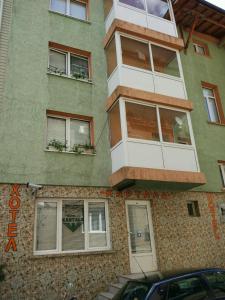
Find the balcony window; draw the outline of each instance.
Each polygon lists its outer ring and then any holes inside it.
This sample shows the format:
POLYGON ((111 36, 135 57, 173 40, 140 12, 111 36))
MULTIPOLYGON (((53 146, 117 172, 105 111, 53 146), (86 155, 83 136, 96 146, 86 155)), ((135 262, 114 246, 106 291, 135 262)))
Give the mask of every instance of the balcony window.
POLYGON ((173 76, 180 77, 180 75, 178 63, 177 56, 176 52, 159 46, 153 45, 151 45, 153 58, 154 66, 154 70, 158 72, 173 76))
POLYGON ((122 138, 121 131, 120 114, 119 106, 119 102, 117 102, 117 103, 111 110, 109 114, 109 118, 110 134, 111 132, 110 139, 111 147, 115 146, 122 138))
POLYGON ((102 249, 100 250, 109 249, 109 234, 107 201, 101 200, 82 200, 78 199, 74 200, 53 200, 44 199, 37 201, 36 207, 36 222, 35 226, 36 230, 35 241, 35 252, 38 254, 85 251, 102 249))
POLYGON ((104 13, 105 19, 107 17, 110 11, 113 6, 113 0, 104 0, 104 13))
POLYGON ((115 37, 114 37, 107 46, 106 51, 107 67, 107 73, 108 77, 110 76, 116 67, 117 66, 116 49, 115 41, 115 37))
POLYGON ((143 69, 147 70, 151 70, 150 56, 149 51, 149 44, 121 36, 121 37, 122 59, 124 64, 143 69))
POLYGON ((127 5, 132 6, 141 10, 146 10, 145 5, 145 0, 118 0, 122 3, 127 5))
POLYGON ((159 135, 157 121, 157 117, 156 108, 128 102, 126 102, 126 111, 127 127, 128 137, 131 138, 149 140, 159 141, 159 135))
POLYGON ((147 0, 147 7, 148 13, 165 19, 170 20, 171 20, 169 8, 169 4, 167 0, 147 0))
POLYGON ((163 141, 166 142, 174 143, 191 145, 191 141, 188 123, 187 117, 186 113, 167 109, 159 108, 160 117, 162 134, 163 141))
POLYGON ((88 1, 84 0, 51 0, 51 10, 55 12, 58 12, 62 14, 68 15, 75 18, 82 20, 86 20, 88 19, 87 12, 88 8, 87 10, 88 1))

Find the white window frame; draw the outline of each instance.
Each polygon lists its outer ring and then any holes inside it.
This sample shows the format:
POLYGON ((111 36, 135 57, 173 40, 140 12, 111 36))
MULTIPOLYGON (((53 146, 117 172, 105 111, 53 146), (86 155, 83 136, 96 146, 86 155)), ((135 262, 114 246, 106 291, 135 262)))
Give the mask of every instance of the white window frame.
POLYGON ((194 49, 197 54, 204 56, 206 56, 206 51, 205 47, 196 43, 193 43, 194 49), (203 49, 203 53, 199 52, 198 51, 199 48, 203 49))
POLYGON ((106 251, 111 249, 110 235, 109 226, 108 200, 104 199, 64 199, 60 198, 54 199, 44 198, 40 198, 36 200, 35 209, 35 219, 34 236, 34 240, 33 251, 34 255, 58 254, 63 253, 76 253, 85 252, 102 251, 106 251), (62 250, 62 213, 63 201, 83 201, 84 205, 84 227, 88 229, 85 232, 84 243, 85 245, 83 250, 62 250), (57 203, 57 217, 56 240, 56 245, 57 245, 56 249, 50 250, 36 250, 37 234, 37 204, 41 202, 46 202, 57 203), (96 232, 89 231, 88 220, 89 222, 88 207, 89 203, 105 203, 105 213, 106 231, 97 231, 96 233, 105 233, 106 235, 106 243, 107 243, 106 247, 89 247, 89 233, 94 233, 96 232))
POLYGON ((210 108, 209 102, 209 98, 210 99, 214 101, 217 112, 218 118, 218 122, 220 123, 221 121, 219 112, 216 99, 214 89, 212 88, 208 88, 204 87, 204 86, 203 84, 202 89, 204 99, 204 101, 206 100, 207 109, 208 113, 209 121, 215 123, 215 122, 212 117, 212 113, 209 108, 210 108), (204 92, 203 90, 210 90, 212 91, 214 96, 206 96, 205 97, 204 92))
POLYGON ((79 80, 89 81, 91 80, 90 65, 90 61, 89 57, 81 56, 83 55, 78 55, 78 54, 65 51, 58 50, 57 48, 49 47, 48 65, 48 72, 52 74, 57 74, 57 72, 51 71, 50 70, 50 51, 53 51, 66 55, 66 74, 62 74, 62 76, 65 76, 73 78, 74 78, 72 73, 71 75, 71 66, 70 64, 71 56, 81 58, 79 59, 87 60, 88 64, 88 78, 79 78, 79 80))
POLYGON ((71 0, 65 0, 66 8, 66 13, 64 14, 60 12, 53 10, 52 9, 52 1, 54 0, 50 0, 49 6, 49 10, 53 12, 55 12, 59 14, 68 16, 72 18, 84 21, 88 21, 88 6, 86 2, 81 0, 74 0, 77 2, 84 4, 86 7, 86 16, 85 20, 83 19, 78 18, 71 15, 70 12, 70 6, 71 0))
POLYGON ((222 181, 223 188, 225 188, 225 163, 219 163, 219 167, 221 172, 222 179, 221 177, 222 181))
POLYGON ((62 119, 66 121, 65 137, 66 145, 66 150, 61 152, 69 152, 72 148, 75 145, 71 145, 70 138, 70 121, 73 120, 83 121, 84 122, 89 123, 89 130, 90 144, 92 144, 91 137, 91 122, 87 120, 83 120, 78 118, 66 117, 53 114, 47 114, 46 123, 46 147, 48 147, 48 118, 53 118, 62 119))

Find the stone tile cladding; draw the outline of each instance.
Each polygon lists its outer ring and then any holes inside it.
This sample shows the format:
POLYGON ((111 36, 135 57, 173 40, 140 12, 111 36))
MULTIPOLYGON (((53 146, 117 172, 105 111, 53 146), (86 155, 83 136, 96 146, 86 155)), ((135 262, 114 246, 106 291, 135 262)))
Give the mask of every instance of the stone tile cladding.
POLYGON ((125 200, 146 200, 151 201, 151 205, 158 263, 159 270, 167 270, 194 267, 203 267, 216 266, 225 267, 225 224, 220 222, 217 210, 217 205, 225 202, 225 194, 221 193, 214 194, 195 192, 182 192, 172 193, 137 190, 132 189, 128 191, 119 192, 101 188, 77 187, 45 187, 37 193, 37 197, 64 198, 109 199, 109 210, 112 251, 88 254, 67 254, 43 256, 33 256, 33 239, 35 198, 25 186, 20 186, 21 202, 20 212, 17 217, 17 252, 11 252, 5 253, 4 248, 8 240, 7 233, 7 227, 10 220, 8 203, 12 186, 8 185, 0 185, 0 263, 6 263, 6 280, 0 284, 0 299, 5 300, 17 299, 21 300, 68 299, 75 294, 79 300, 91 300, 111 282, 116 281, 116 276, 120 274, 126 274, 130 273, 129 266, 128 241, 125 206, 125 200), (199 204, 201 217, 189 217, 187 211, 187 200, 198 200, 199 204))

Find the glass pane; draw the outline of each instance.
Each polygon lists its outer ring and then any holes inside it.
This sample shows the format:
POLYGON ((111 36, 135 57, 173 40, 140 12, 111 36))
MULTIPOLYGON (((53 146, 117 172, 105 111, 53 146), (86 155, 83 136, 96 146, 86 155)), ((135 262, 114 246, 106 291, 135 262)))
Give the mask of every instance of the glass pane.
POLYGON ((166 0, 147 0, 147 7, 148 13, 165 19, 170 20, 171 20, 170 14, 168 1, 166 0))
POLYGON ((210 286, 214 293, 216 297, 220 298, 225 297, 225 272, 212 272, 214 273, 205 274, 206 277, 208 281, 210 286))
POLYGON ((106 230, 105 209, 105 203, 101 202, 103 203, 89 203, 88 211, 89 233, 89 246, 90 248, 97 247, 106 247, 107 245, 106 230))
POLYGON ((118 102, 109 113, 109 117, 110 135, 110 139, 111 147, 112 147, 118 143, 122 138, 121 131, 120 114, 119 106, 119 102, 118 102))
POLYGON ((147 206, 145 205, 128 205, 129 226, 130 228, 130 237, 132 253, 138 253, 151 252, 151 244, 150 237, 149 222, 148 217, 147 206))
POLYGON ((71 69, 71 75, 76 78, 87 79, 89 78, 89 70, 88 59, 86 58, 71 55, 70 59, 71 69))
POLYGON ((208 98, 207 105, 208 103, 208 109, 211 123, 212 122, 219 122, 219 117, 215 101, 214 99, 208 98))
POLYGON ((195 51, 199 54, 204 55, 205 54, 205 50, 204 47, 200 46, 196 44, 195 47, 195 51))
POLYGON ((65 14, 66 12, 66 0, 51 0, 51 9, 54 11, 59 12, 65 14))
POLYGON ((107 73, 108 77, 109 77, 116 67, 117 65, 116 51, 115 38, 113 38, 109 44, 107 46, 106 50, 107 67, 107 73))
POLYGON ((70 3, 70 15, 74 17, 82 20, 86 20, 86 5, 87 4, 83 3, 73 0, 71 0, 70 3))
POLYGON ((64 74, 66 74, 66 54, 60 53, 53 50, 50 50, 49 53, 49 70, 52 72, 64 74))
POLYGON ((149 52, 149 48, 148 44, 131 39, 125 37, 121 37, 121 41, 122 53, 123 64, 124 64, 148 70, 151 70, 150 57, 149 52))
POLYGON ((214 93, 212 89, 203 88, 203 95, 206 97, 214 97, 214 93))
POLYGON ((57 203, 45 202, 38 202, 37 204, 37 208, 36 241, 36 250, 54 250, 58 247, 56 247, 57 235, 57 203))
POLYGON ((74 200, 72 201, 63 201, 62 210, 62 249, 63 251, 70 250, 82 250, 85 248, 85 244, 84 221, 84 202, 80 200, 76 201, 74 200))
POLYGON ((66 143, 66 120, 64 119, 56 118, 52 117, 48 117, 47 120, 48 133, 47 138, 47 144, 48 144, 54 140, 63 144, 64 146, 66 143))
POLYGON ((113 0, 104 0, 104 13, 105 19, 107 17, 113 5, 113 0))
POLYGON ((168 300, 173 300, 177 299, 188 300, 193 299, 197 300, 208 299, 206 290, 202 283, 200 278, 196 277, 191 277, 193 278, 188 278, 181 280, 173 282, 169 285, 168 300))
POLYGON ((71 118, 70 125, 70 142, 71 148, 75 145, 87 145, 89 146, 91 144, 90 139, 90 126, 89 122, 82 121, 78 120, 72 120, 71 118))
POLYGON ((155 71, 173 76, 175 76, 179 77, 180 75, 178 63, 177 56, 175 51, 170 50, 154 45, 152 45, 152 56, 153 54, 154 67, 155 71))
POLYGON ((156 108, 146 106, 127 102, 126 105, 126 111, 127 125, 128 137, 133 138, 149 140, 159 141, 158 125, 157 122, 156 108))
POLYGON ((187 117, 186 113, 182 112, 165 109, 160 108, 160 116, 162 132, 163 137, 163 141, 173 143, 186 144, 191 145, 191 141, 188 123, 187 117))
POLYGON ((134 7, 142 10, 145 10, 145 1, 143 0, 119 0, 120 2, 134 7))

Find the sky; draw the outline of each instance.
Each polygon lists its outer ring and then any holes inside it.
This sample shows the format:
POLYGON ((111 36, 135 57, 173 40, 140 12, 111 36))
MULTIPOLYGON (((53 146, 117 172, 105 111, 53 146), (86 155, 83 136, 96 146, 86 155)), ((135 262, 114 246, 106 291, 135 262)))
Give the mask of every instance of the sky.
POLYGON ((225 0, 207 0, 207 2, 209 2, 225 10, 225 0))

